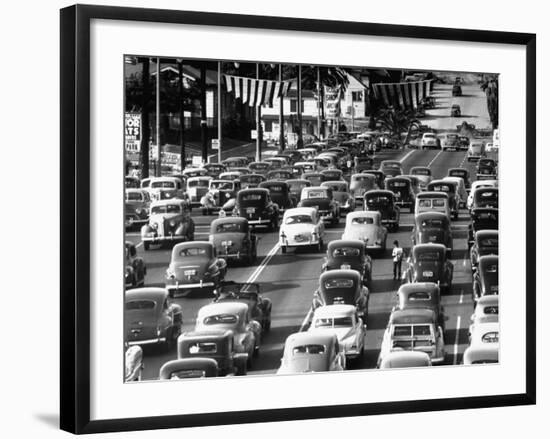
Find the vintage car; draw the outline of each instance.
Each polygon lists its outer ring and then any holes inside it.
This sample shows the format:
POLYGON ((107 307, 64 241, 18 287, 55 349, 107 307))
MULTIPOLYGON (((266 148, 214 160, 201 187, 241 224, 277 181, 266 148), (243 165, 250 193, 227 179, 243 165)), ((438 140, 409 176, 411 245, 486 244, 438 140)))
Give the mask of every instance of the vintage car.
POLYGON ((290 165, 289 161, 286 158, 282 157, 268 157, 263 160, 263 161, 268 163, 271 165, 271 169, 274 170, 283 168, 290 165))
POLYGON ((470 318, 471 323, 469 329, 469 335, 473 332, 475 325, 482 323, 493 322, 499 322, 499 298, 498 294, 489 294, 487 295, 483 295, 478 298, 474 305, 474 312, 470 318))
POLYGON ((228 261, 244 262, 248 265, 252 265, 256 261, 257 255, 257 247, 258 241, 256 235, 253 234, 247 220, 244 218, 233 216, 229 216, 214 219, 210 226, 209 242, 212 243, 218 256, 228 261))
POLYGON ((139 189, 140 187, 140 182, 139 178, 131 176, 125 176, 125 188, 127 189, 132 188, 139 189))
POLYGON ((470 138, 467 136, 459 136, 458 140, 459 142, 459 150, 468 150, 470 143, 470 138))
POLYGON ((418 282, 414 283, 402 284, 397 292, 397 296, 398 304, 391 310, 422 309, 431 309, 435 314, 438 325, 445 329, 445 321, 444 308, 441 304, 440 289, 438 285, 432 282, 418 282))
POLYGON ((207 163, 202 166, 207 172, 206 176, 207 175, 215 179, 218 178, 219 174, 226 171, 226 167, 222 164, 218 163, 207 163))
MULTIPOLYGON (((418 193, 422 192, 422 190, 418 176, 407 174, 405 174, 400 177, 405 177, 409 179, 411 183, 411 187, 412 191, 415 196, 415 198, 418 193)), ((414 212, 414 203, 413 202, 413 206, 411 212, 414 212)))
POLYGON ((415 194, 413 190, 411 181, 408 177, 402 176, 397 176, 385 179, 385 189, 390 191, 394 193, 396 199, 395 204, 401 208, 408 207, 410 212, 414 214, 415 202, 415 194))
POLYGON ((199 358, 188 358, 171 360, 163 364, 159 372, 159 380, 175 380, 197 378, 218 377, 218 362, 212 358, 199 358))
POLYGON ((384 254, 386 249, 387 234, 388 234, 387 228, 382 225, 382 214, 378 211, 358 211, 350 212, 346 217, 346 223, 344 231, 342 235, 342 239, 347 240, 358 240, 362 242, 367 252, 374 253, 384 254))
POLYGON ((293 166, 293 167, 302 169, 302 175, 305 173, 317 173, 317 167, 314 161, 302 161, 300 162, 296 162, 293 166))
POLYGON ((495 208, 476 208, 471 211, 471 221, 468 227, 468 249, 473 245, 475 233, 481 230, 498 230, 498 222, 499 210, 495 208))
POLYGON ((448 195, 450 214, 453 219, 457 219, 458 217, 461 200, 458 193, 458 186, 456 181, 452 181, 446 180, 440 179, 442 180, 434 180, 428 184, 426 188, 428 192, 442 192, 448 195))
POLYGON ((467 155, 467 160, 470 161, 474 161, 478 160, 482 157, 486 156, 485 146, 483 142, 477 141, 472 141, 469 146, 468 148, 467 155))
POLYGON ((246 353, 248 357, 248 368, 252 367, 253 358, 257 356, 259 352, 262 332, 262 328, 259 322, 251 318, 251 315, 248 304, 238 301, 222 301, 208 304, 200 308, 197 315, 196 322, 195 331, 199 332, 228 330, 232 331, 234 338, 234 350, 239 353, 246 353))
POLYGON ((318 187, 310 186, 302 189, 300 200, 297 207, 316 207, 321 218, 324 222, 329 222, 333 225, 337 225, 339 223, 340 213, 340 206, 338 202, 334 200, 331 188, 316 186, 318 187))
POLYGON ((361 172, 361 174, 372 175, 375 177, 375 181, 376 185, 379 189, 384 187, 384 183, 386 176, 383 171, 377 170, 366 170, 361 172))
POLYGON ((447 176, 452 177, 458 177, 463 179, 465 189, 468 191, 471 187, 470 176, 470 174, 468 170, 464 168, 449 168, 448 171, 447 176))
POLYGON ((415 176, 419 179, 421 188, 426 188, 427 184, 431 182, 432 178, 432 173, 430 168, 429 167, 419 166, 415 166, 410 169, 410 174, 415 176))
POLYGON ((208 176, 197 176, 188 178, 186 185, 187 187, 187 193, 190 199, 191 205, 199 205, 202 198, 208 192, 209 188, 209 183, 212 177, 208 176))
POLYGON ((314 310, 321 306, 340 304, 354 305, 357 309, 358 315, 365 322, 367 321, 369 301, 369 289, 363 285, 363 279, 357 270, 347 269, 338 269, 326 271, 321 274, 318 287, 313 296, 312 309, 314 310))
POLYGON ((499 342, 499 337, 500 327, 499 322, 485 322, 483 323, 479 323, 474 326, 470 334, 470 347, 477 346, 481 346, 494 345, 498 346, 499 342))
POLYGON ((191 168, 187 168, 182 171, 182 176, 185 178, 186 182, 190 178, 198 177, 202 177, 209 176, 208 170, 202 167, 200 168, 193 167, 191 168))
POLYGON ((171 297, 173 297, 180 292, 184 294, 197 289, 206 289, 213 290, 217 289, 225 277, 227 270, 227 262, 222 258, 218 257, 215 247, 212 243, 204 241, 194 241, 178 244, 173 248, 170 263, 166 271, 165 280, 167 289, 171 297))
POLYGON ((314 171, 316 172, 304 172, 301 177, 303 179, 310 181, 311 185, 314 186, 318 186, 324 181, 325 181, 324 175, 320 172, 314 171))
POLYGON ((226 159, 221 162, 228 170, 233 168, 242 167, 247 167, 249 163, 249 161, 247 157, 241 156, 239 157, 230 157, 226 159))
POLYGON ((288 209, 292 208, 296 206, 296 200, 291 196, 289 187, 287 183, 283 181, 271 181, 267 180, 267 181, 260 183, 259 188, 264 188, 268 190, 270 194, 271 200, 276 203, 279 208, 279 212, 281 213, 288 209))
POLYGON ((479 230, 474 233, 474 238, 470 250, 470 261, 472 270, 475 270, 481 256, 490 255, 498 255, 499 251, 499 237, 498 230, 479 230))
POLYGON ((274 156, 277 157, 281 157, 285 158, 290 165, 300 160, 301 160, 301 154, 296 150, 291 150, 287 149, 274 156))
POLYGON ((352 305, 340 304, 335 305, 321 306, 315 310, 308 332, 312 333, 331 332, 336 334, 339 343, 345 355, 347 364, 363 356, 365 344, 367 325, 362 319, 358 317, 356 308, 352 305))
POLYGON ((286 339, 280 368, 277 370, 277 374, 289 374, 319 372, 338 371, 342 371, 346 368, 345 355, 341 348, 335 333, 330 331, 314 332, 299 332, 289 335, 286 339))
POLYGON ((453 248, 453 240, 450 221, 446 214, 439 212, 424 212, 415 216, 411 239, 413 245, 431 243, 443 244, 451 252, 453 248))
POLYGON ((306 161, 311 159, 318 154, 319 150, 318 148, 314 147, 304 147, 306 148, 301 148, 297 150, 299 153, 302 161, 306 161))
POLYGON ((161 200, 175 198, 184 199, 188 199, 187 194, 184 193, 184 187, 181 179, 174 177, 155 177, 150 179, 147 189, 152 200, 161 200))
POLYGON ((239 179, 240 180, 240 184, 242 189, 252 188, 256 188, 260 186, 258 185, 267 179, 265 176, 260 174, 247 174, 245 175, 241 175, 239 179))
POLYGON ((496 169, 497 167, 497 162, 495 159, 491 158, 483 157, 485 158, 480 158, 480 159, 477 164, 477 167, 482 166, 490 166, 496 169))
POLYGON ((256 188, 252 189, 244 189, 238 192, 236 202, 234 213, 236 215, 245 218, 252 227, 264 226, 273 231, 279 227, 279 208, 277 204, 272 201, 269 190, 265 188, 256 188))
POLYGON ((499 363, 499 347, 497 342, 493 344, 481 345, 470 346, 464 351, 463 358, 463 365, 469 365, 497 363, 499 363))
POLYGON ((286 180, 294 178, 294 174, 291 169, 287 168, 278 168, 280 169, 275 169, 268 172, 267 172, 266 176, 266 180, 269 181, 286 181, 286 180))
POLYGON ((148 191, 141 189, 136 189, 132 188, 130 189, 125 189, 125 228, 129 229, 136 225, 140 225, 148 222, 149 216, 149 212, 151 201, 148 191))
POLYGON ((496 193, 490 191, 484 194, 484 196, 478 195, 476 202, 477 206, 474 206, 474 195, 478 189, 498 188, 498 180, 478 180, 473 182, 467 200, 466 206, 470 211, 477 207, 493 207, 498 208, 498 192, 496 193), (486 206, 481 205, 486 202, 490 203, 486 206))
POLYGON ((451 213, 449 205, 449 196, 444 192, 440 192, 428 191, 417 194, 416 199, 415 212, 415 216, 416 216, 424 212, 441 212, 445 214, 450 220, 451 216, 451 213))
POLYGON ((324 177, 324 181, 340 181, 344 182, 345 180, 344 181, 343 171, 342 171, 338 169, 327 169, 329 170, 324 170, 320 172, 322 173, 324 177))
POLYGON ((271 163, 267 162, 252 162, 248 165, 248 169, 249 169, 251 173, 263 175, 265 176, 271 169, 271 163))
POLYGON ((232 211, 234 207, 236 195, 241 188, 240 180, 235 180, 231 181, 218 179, 213 179, 209 181, 209 188, 207 193, 200 200, 203 215, 209 215, 215 212, 223 209, 226 213, 232 211))
POLYGON ((279 233, 279 241, 282 254, 286 253, 289 247, 314 247, 319 251, 323 251, 326 237, 324 223, 316 207, 299 207, 287 210, 284 214, 279 233))
POLYGON ((490 165, 478 165, 476 169, 476 176, 477 180, 493 180, 497 178, 496 169, 496 168, 490 165))
POLYGON ((248 306, 250 319, 257 321, 261 325, 262 331, 266 332, 270 330, 271 324, 272 303, 270 299, 260 295, 260 285, 256 283, 239 283, 232 281, 224 281, 218 290, 218 294, 214 301, 218 303, 231 302, 240 302, 244 303, 248 306))
POLYGON ((332 190, 333 197, 338 203, 340 207, 340 214, 342 215, 355 210, 355 199, 350 193, 347 182, 343 180, 333 180, 329 181, 325 181, 321 183, 321 187, 326 187, 332 190))
POLYGON ((421 140, 421 149, 440 149, 441 147, 441 142, 439 138, 434 134, 436 133, 426 132, 428 133, 423 133, 421 140))
POLYGON ((126 382, 141 381, 143 368, 144 368, 143 359, 143 350, 139 345, 134 345, 128 347, 125 352, 125 374, 124 381, 126 382))
POLYGON ((125 294, 125 313, 124 317, 125 331, 125 342, 128 346, 137 345, 162 345, 168 349, 174 346, 183 328, 183 312, 181 306, 175 303, 170 303, 169 295, 166 289, 160 288, 139 288, 127 290, 125 294))
POLYGON ((228 170, 219 174, 218 179, 223 180, 230 181, 239 180, 242 175, 247 175, 245 174, 239 170, 235 168, 228 170))
POLYGON ((151 204, 149 223, 145 225, 141 228, 141 237, 145 250, 149 250, 150 245, 191 241, 194 239, 195 224, 190 215, 187 204, 184 200, 171 199, 169 200, 156 201, 151 204))
POLYGON ((372 157, 364 156, 355 156, 354 158, 354 162, 352 170, 352 172, 357 174, 360 173, 365 170, 372 170, 374 164, 374 160, 372 157))
POLYGON ((397 231, 399 227, 400 213, 400 209, 395 203, 395 195, 393 192, 386 190, 372 190, 364 193, 364 211, 377 211, 381 213, 381 223, 393 232, 397 231))
POLYGON ((497 255, 484 255, 479 258, 476 270, 473 275, 473 282, 472 297, 475 304, 479 299, 488 295, 498 295, 499 291, 498 267, 499 263, 497 255))
POLYGON ((377 189, 378 187, 376 177, 375 175, 364 173, 352 174, 350 181, 350 192, 356 202, 363 202, 364 193, 370 190, 377 189))
POLYGON ((444 151, 453 150, 458 151, 459 147, 458 134, 448 133, 444 135, 442 145, 442 150, 444 151))
POLYGON ((354 270, 360 273, 364 285, 369 286, 372 280, 372 260, 365 250, 365 245, 363 241, 355 239, 344 239, 340 240, 334 240, 329 243, 327 247, 326 257, 322 266, 322 272, 337 269, 349 269, 354 270))
POLYGON ((460 84, 455 83, 452 88, 452 96, 455 97, 455 96, 457 97, 462 96, 462 89, 460 84))
POLYGON ((299 179, 290 179, 286 181, 289 187, 291 197, 295 199, 297 203, 299 200, 300 202, 302 189, 305 187, 309 187, 311 186, 311 182, 310 181, 298 178, 299 179))
POLYGON ((232 330, 223 330, 211 331, 187 332, 179 336, 177 343, 178 359, 212 359, 216 361, 217 365, 217 376, 238 375, 246 375, 248 359, 248 354, 239 352, 235 349, 234 336, 232 330))
POLYGON ((454 266, 448 258, 448 253, 446 247, 441 244, 433 244, 418 244, 413 247, 407 260, 407 266, 403 275, 403 279, 407 282, 413 283, 418 282, 432 282, 438 284, 441 291, 450 292, 452 283, 454 266))
POLYGON ((429 353, 419 351, 399 350, 395 350, 386 354, 381 360, 378 366, 381 369, 407 368, 414 367, 424 367, 431 366, 432 364, 429 353))
POLYGON ((129 241, 125 241, 125 261, 126 265, 125 272, 125 288, 133 288, 144 285, 146 270, 146 266, 143 258, 137 256, 137 252, 135 244, 129 241))
POLYGON ((451 105, 451 109, 450 113, 451 117, 461 117, 461 109, 460 105, 456 104, 451 105))
POLYGON ((403 170, 401 162, 396 160, 383 160, 380 164, 379 171, 383 172, 386 177, 394 177, 403 174, 403 170))
POLYGON ((400 310, 398 309, 391 312, 387 326, 383 336, 380 353, 378 359, 377 366, 380 367, 385 358, 389 353, 402 350, 407 351, 418 351, 423 352, 429 355, 432 364, 442 363, 445 358, 445 346, 443 334, 443 330, 438 323, 436 314, 433 310, 424 308, 414 308, 412 309, 400 310))
POLYGON ((441 181, 448 181, 456 183, 456 193, 458 197, 459 208, 465 208, 468 194, 465 185, 463 178, 455 176, 445 176, 441 181))

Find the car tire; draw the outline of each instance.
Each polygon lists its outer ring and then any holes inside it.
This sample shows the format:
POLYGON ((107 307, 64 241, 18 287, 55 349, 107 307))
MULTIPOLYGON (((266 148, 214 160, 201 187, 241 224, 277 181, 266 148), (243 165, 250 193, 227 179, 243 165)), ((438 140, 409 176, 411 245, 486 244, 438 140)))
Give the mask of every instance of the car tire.
POLYGON ((281 246, 281 250, 282 254, 286 254, 287 252, 287 246, 281 246))
POLYGON ((144 250, 147 251, 150 249, 150 243, 146 241, 143 242, 144 246, 144 250))

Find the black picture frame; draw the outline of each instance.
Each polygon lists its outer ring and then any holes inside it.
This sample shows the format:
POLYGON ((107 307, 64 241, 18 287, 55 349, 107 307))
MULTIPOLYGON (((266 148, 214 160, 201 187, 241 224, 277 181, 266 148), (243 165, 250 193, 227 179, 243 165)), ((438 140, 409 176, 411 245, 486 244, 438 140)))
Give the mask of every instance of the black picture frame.
POLYGON ((135 8, 76 5, 61 10, 60 32, 61 146, 60 164, 61 172, 60 312, 61 318, 60 425, 62 429, 74 433, 89 433, 296 420, 330 417, 340 417, 534 404, 536 400, 536 151, 536 34, 440 28, 322 20, 135 8), (92 19, 118 20, 284 30, 424 39, 520 45, 526 47, 526 194, 526 322, 525 393, 491 396, 310 407, 185 415, 99 420, 90 420, 90 270, 90 23, 92 19))

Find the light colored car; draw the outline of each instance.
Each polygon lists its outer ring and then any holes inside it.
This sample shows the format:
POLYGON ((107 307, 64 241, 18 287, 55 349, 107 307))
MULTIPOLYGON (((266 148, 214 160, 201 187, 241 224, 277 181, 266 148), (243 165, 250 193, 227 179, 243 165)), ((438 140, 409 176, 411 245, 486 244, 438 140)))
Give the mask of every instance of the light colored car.
POLYGON ((407 309, 405 310, 394 310, 390 315, 388 324, 384 333, 377 365, 380 367, 386 355, 397 350, 408 350, 426 352, 429 356, 433 364, 443 362, 445 358, 445 346, 442 327, 438 325, 436 313, 429 309, 407 309))
POLYGON ((151 200, 159 200, 175 198, 184 199, 188 198, 184 191, 182 180, 176 177, 155 177, 150 179, 150 181, 146 189, 149 193, 151 200))
POLYGON ((480 322, 473 326, 470 335, 470 346, 485 346, 494 344, 497 345, 499 344, 499 333, 500 329, 499 322, 480 322))
POLYGON ((324 332, 329 331, 335 333, 346 357, 346 362, 362 357, 364 352, 366 332, 367 326, 365 321, 358 317, 356 307, 352 305, 340 304, 335 305, 322 306, 316 309, 313 316, 308 332, 324 332))
POLYGON ((467 158, 468 161, 472 161, 479 160, 479 158, 487 156, 486 155, 485 145, 483 142, 477 141, 472 141, 468 147, 467 158))
POLYGON ((430 191, 418 193, 416 197, 415 212, 415 216, 421 213, 426 212, 443 212, 450 220, 451 214, 448 195, 444 192, 439 192, 430 191))
POLYGON ((423 133, 421 140, 421 149, 440 149, 441 147, 441 143, 439 138, 433 133, 423 133))
POLYGON ((355 210, 355 199, 350 193, 347 181, 326 181, 321 183, 321 187, 328 187, 332 189, 333 198, 339 203, 340 207, 340 213, 341 215, 355 210))
POLYGON ((468 195, 463 178, 459 177, 446 176, 441 180, 446 181, 450 181, 456 183, 456 193, 458 196, 459 204, 459 208, 464 208, 466 205, 468 195))
POLYGON ((186 185, 186 191, 189 197, 191 204, 199 205, 201 200, 206 194, 209 188, 209 183, 212 177, 208 176, 197 176, 188 178, 186 185))
POLYGON ((377 211, 355 211, 347 214, 346 219, 346 225, 341 239, 346 240, 359 240, 364 242, 367 250, 377 250, 384 254, 386 249, 386 245, 388 230, 381 224, 382 218, 381 213, 377 211))
POLYGON ((490 323, 498 322, 499 316, 499 295, 486 295, 481 297, 480 297, 475 306, 474 312, 471 317, 471 324, 469 328, 469 332, 470 336, 474 330, 476 325, 483 323, 492 322, 490 323))
POLYGON ((463 357, 463 364, 466 365, 484 364, 493 363, 498 363, 499 359, 499 349, 498 342, 494 344, 481 345, 469 346, 465 351, 463 357))
POLYGON ((482 180, 480 181, 475 181, 471 184, 471 188, 467 198, 466 207, 471 211, 472 207, 474 199, 474 195, 476 188, 498 187, 498 181, 496 180, 482 180))
POLYGON ((125 191, 125 227, 130 228, 135 225, 141 225, 148 222, 150 205, 151 203, 149 192, 143 189, 127 188, 125 191))
POLYGON ((382 369, 406 368, 413 367, 426 367, 432 365, 430 357, 427 353, 418 351, 395 350, 386 354, 380 363, 379 368, 382 369))
POLYGON ((286 253, 289 247, 296 247, 309 246, 314 247, 319 251, 323 251, 325 239, 325 226, 323 221, 315 207, 301 207, 289 209, 285 211, 279 233, 279 241, 282 253, 286 253))
POLYGON ((336 335, 332 332, 329 331, 325 332, 300 332, 292 334, 286 338, 281 365, 276 374, 289 374, 319 372, 338 371, 342 371, 346 368, 345 354, 341 349, 336 335))
POLYGON ((364 193, 374 189, 378 188, 376 181, 376 176, 372 174, 364 173, 359 173, 357 174, 353 174, 350 179, 350 192, 354 197, 356 202, 362 202, 364 197, 364 193))
POLYGON ((195 330, 196 332, 223 331, 228 330, 232 331, 234 340, 234 348, 235 352, 248 354, 248 366, 252 367, 252 358, 258 355, 261 341, 261 335, 262 329, 260 323, 249 318, 249 308, 247 304, 240 302, 216 302, 206 305, 199 309, 197 316, 195 330))
POLYGON ((415 166, 410 169, 410 174, 417 177, 419 181, 421 189, 422 188, 424 188, 431 182, 432 178, 432 172, 430 168, 429 167, 421 166, 415 166))
POLYGON ((174 199, 156 201, 151 204, 149 220, 148 224, 143 225, 141 229, 141 237, 145 250, 149 250, 151 244, 169 244, 178 242, 191 241, 194 239, 195 224, 190 215, 187 202, 182 200, 174 199))
POLYGON ((298 207, 316 207, 321 218, 324 222, 329 222, 333 225, 337 225, 339 223, 340 215, 340 204, 333 198, 332 189, 328 187, 314 186, 310 187, 304 187, 302 190, 300 200, 298 207))

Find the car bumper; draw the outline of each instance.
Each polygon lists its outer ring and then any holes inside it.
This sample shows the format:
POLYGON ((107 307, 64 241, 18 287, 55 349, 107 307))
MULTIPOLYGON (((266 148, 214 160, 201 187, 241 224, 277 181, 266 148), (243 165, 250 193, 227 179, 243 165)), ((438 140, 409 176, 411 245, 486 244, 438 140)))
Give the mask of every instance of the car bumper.
POLYGON ((319 211, 319 214, 322 220, 325 221, 329 221, 333 220, 335 216, 333 212, 329 211, 319 211))
POLYGON ((272 220, 270 219, 263 219, 259 218, 261 219, 256 219, 248 220, 248 224, 251 225, 263 225, 267 226, 267 225, 271 224, 272 220))
POLYGON ((154 243, 167 242, 182 241, 186 240, 186 237, 181 235, 169 235, 167 236, 142 236, 142 241, 151 243, 156 244, 154 243))
POLYGON ((445 355, 443 354, 440 356, 435 356, 431 357, 431 363, 434 364, 439 364, 443 363, 445 359, 445 355))
POLYGON ((281 246, 290 247, 305 247, 309 246, 316 245, 320 242, 318 238, 314 239, 311 239, 311 238, 306 240, 300 241, 285 239, 280 239, 279 243, 280 243, 281 246))
POLYGON ((395 219, 384 219, 380 221, 382 225, 391 224, 396 224, 399 222, 395 219))
POLYGON ((168 284, 164 287, 170 292, 176 292, 180 290, 194 289, 207 288, 215 287, 216 285, 215 283, 210 281, 206 282, 201 281, 197 283, 184 283, 168 284))
POLYGON ((129 346, 138 345, 146 345, 157 344, 166 342, 166 338, 164 337, 158 337, 158 338, 142 340, 130 341, 128 343, 129 346))
POLYGON ((130 227, 136 225, 142 225, 147 223, 148 222, 148 218, 141 219, 135 218, 126 218, 125 221, 125 227, 130 227))
POLYGON ((245 253, 238 252, 236 253, 225 253, 219 252, 218 255, 219 257, 227 260, 228 259, 234 259, 239 260, 248 255, 245 253))

